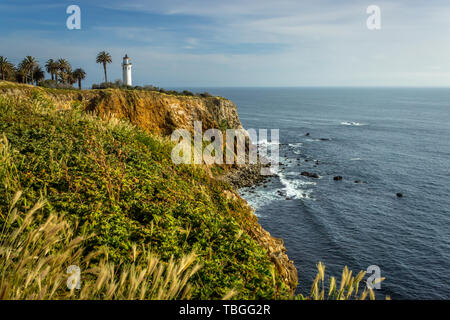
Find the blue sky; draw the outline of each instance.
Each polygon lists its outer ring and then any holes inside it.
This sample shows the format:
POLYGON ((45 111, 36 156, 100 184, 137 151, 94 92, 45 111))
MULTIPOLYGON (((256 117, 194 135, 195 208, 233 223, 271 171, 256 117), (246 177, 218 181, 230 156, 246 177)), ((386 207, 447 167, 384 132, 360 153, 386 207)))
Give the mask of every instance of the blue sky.
POLYGON ((133 76, 135 85, 151 84, 164 87, 272 86, 450 86, 450 1, 438 0, 421 1, 411 0, 386 1, 324 0, 305 1, 299 0, 167 0, 163 1, 141 0, 50 1, 46 0, 0 0, 0 54, 17 64, 25 55, 35 56, 42 65, 49 58, 67 58, 74 68, 81 67, 87 71, 86 84, 102 82, 102 68, 95 63, 95 55, 102 50, 110 52, 114 61, 109 67, 110 80, 121 78, 121 58, 127 52, 134 65, 133 76), (66 8, 73 3, 81 7, 82 29, 69 31, 66 27, 66 8), (373 4, 381 8, 381 30, 371 31, 366 28, 366 8, 373 4))

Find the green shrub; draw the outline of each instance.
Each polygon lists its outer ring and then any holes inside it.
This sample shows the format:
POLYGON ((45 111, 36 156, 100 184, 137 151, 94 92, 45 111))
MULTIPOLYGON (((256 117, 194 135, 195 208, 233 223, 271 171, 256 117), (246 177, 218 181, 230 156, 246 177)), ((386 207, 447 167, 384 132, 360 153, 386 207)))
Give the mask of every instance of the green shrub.
POLYGON ((191 92, 187 90, 184 90, 181 94, 182 95, 189 96, 193 96, 195 95, 191 92))
POLYGON ((199 96, 201 97, 208 98, 206 97, 211 97, 214 95, 211 95, 211 94, 207 92, 202 92, 204 93, 200 93, 199 96))
POLYGON ((92 85, 92 89, 117 89, 127 90, 131 90, 135 89, 131 86, 124 84, 121 80, 117 80, 114 82, 104 82, 100 84, 94 84, 92 85))
POLYGON ((55 89, 74 89, 74 87, 72 85, 68 84, 60 83, 54 80, 44 80, 38 83, 40 84, 37 84, 41 87, 55 89))

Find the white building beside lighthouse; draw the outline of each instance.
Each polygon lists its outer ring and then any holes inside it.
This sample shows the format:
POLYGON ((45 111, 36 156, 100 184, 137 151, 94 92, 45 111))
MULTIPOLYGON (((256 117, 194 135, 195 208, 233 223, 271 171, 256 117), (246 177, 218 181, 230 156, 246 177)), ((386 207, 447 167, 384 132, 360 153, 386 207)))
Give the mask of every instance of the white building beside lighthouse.
POLYGON ((123 71, 123 83, 127 85, 132 86, 132 65, 130 61, 130 59, 127 54, 124 56, 122 65, 123 71))

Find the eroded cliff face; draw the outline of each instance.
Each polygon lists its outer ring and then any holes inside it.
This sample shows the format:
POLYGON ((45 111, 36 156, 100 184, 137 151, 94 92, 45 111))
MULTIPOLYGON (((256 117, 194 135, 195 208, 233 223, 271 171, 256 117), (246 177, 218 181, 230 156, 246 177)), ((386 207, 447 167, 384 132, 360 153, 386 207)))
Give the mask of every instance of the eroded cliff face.
POLYGON ((84 91, 47 89, 18 84, 9 86, 0 84, 0 92, 16 96, 36 94, 38 92, 53 102, 58 108, 63 109, 71 108, 77 102, 81 103, 87 111, 93 112, 103 117, 108 117, 112 115, 120 119, 125 119, 148 132, 169 135, 176 129, 183 128, 193 131, 194 121, 201 121, 204 129, 215 128, 242 128, 238 115, 236 106, 229 100, 219 97, 176 96, 152 91, 124 90, 113 89, 99 90, 85 90, 84 91))
MULTIPOLYGON (((135 125, 148 132, 164 135, 170 135, 176 128, 183 128, 193 132, 194 121, 201 121, 203 125, 203 130, 214 128, 222 129, 227 128, 241 129, 242 127, 235 104, 231 101, 220 97, 206 97, 176 96, 150 91, 124 90, 111 89, 103 90, 87 90, 81 91, 69 90, 46 89, 25 85, 21 85, 0 81, 0 95, 15 96, 19 98, 23 96, 41 95, 54 103, 57 108, 64 109, 72 108, 76 104, 81 105, 86 111, 95 113, 102 117, 107 118, 113 115, 120 119, 126 119, 135 125)), ((293 263, 288 257, 282 240, 273 237, 259 225, 257 217, 252 213, 252 209, 242 200, 236 191, 224 191, 227 195, 245 203, 248 212, 245 221, 241 221, 243 229, 265 249, 285 283, 294 291, 298 281, 296 268, 293 263)), ((245 168, 238 168, 234 175, 244 175, 245 168)))

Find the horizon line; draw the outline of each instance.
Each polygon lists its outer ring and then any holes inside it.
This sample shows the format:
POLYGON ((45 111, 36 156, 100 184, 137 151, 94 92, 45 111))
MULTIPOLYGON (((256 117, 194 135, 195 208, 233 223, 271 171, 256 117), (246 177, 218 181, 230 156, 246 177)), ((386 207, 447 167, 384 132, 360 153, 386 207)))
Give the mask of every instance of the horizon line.
POLYGON ((400 85, 390 86, 351 86, 353 85, 345 86, 324 85, 310 86, 166 86, 166 88, 180 89, 181 88, 202 89, 207 88, 216 89, 224 89, 228 88, 233 89, 243 88, 247 88, 251 89, 252 88, 256 89, 261 88, 261 89, 268 88, 281 88, 279 89, 286 88, 286 89, 293 88, 291 89, 300 88, 315 88, 319 89, 326 88, 341 88, 346 89, 344 88, 353 89, 351 88, 359 89, 357 88, 366 89, 364 88, 371 89, 431 89, 450 89, 450 84, 447 86, 404 86, 400 85))

